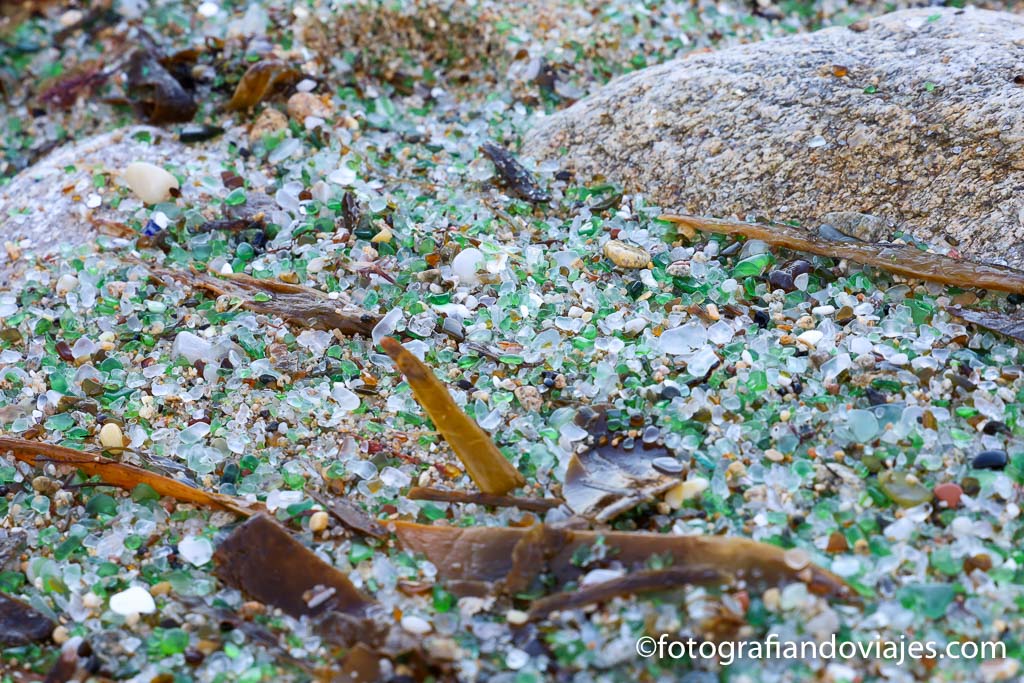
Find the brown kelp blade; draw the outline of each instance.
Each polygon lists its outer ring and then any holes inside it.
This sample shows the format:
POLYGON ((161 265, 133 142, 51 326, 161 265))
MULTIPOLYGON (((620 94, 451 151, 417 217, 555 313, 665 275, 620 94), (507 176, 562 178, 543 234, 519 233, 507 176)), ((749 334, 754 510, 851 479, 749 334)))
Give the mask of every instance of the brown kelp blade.
POLYGON ((242 307, 255 312, 280 317, 287 323, 300 327, 330 331, 335 330, 347 335, 361 334, 368 337, 380 317, 350 304, 341 305, 323 292, 305 286, 289 284, 274 280, 264 280, 240 273, 223 275, 216 277, 183 271, 177 271, 147 266, 155 275, 177 279, 189 285, 206 291, 215 296, 228 295, 239 299, 242 307))
POLYGON ((565 503, 565 501, 557 498, 528 498, 490 494, 475 492, 464 492, 445 489, 418 486, 410 488, 406 495, 410 500, 424 500, 451 503, 469 503, 491 507, 512 507, 531 512, 544 513, 565 503))
POLYGON ((224 509, 248 517, 257 511, 256 505, 223 494, 204 491, 170 478, 135 466, 114 461, 96 454, 84 452, 56 445, 0 436, 0 453, 12 452, 17 459, 34 466, 41 462, 50 462, 74 467, 91 476, 98 476, 106 484, 130 490, 140 484, 147 484, 159 494, 181 502, 224 509))
POLYGON ((843 599, 853 598, 852 589, 839 577, 810 563, 800 551, 785 551, 779 547, 742 538, 703 535, 683 536, 641 532, 606 532, 557 529, 541 525, 531 528, 468 527, 464 528, 423 525, 399 521, 394 524, 399 543, 408 551, 421 553, 436 566, 442 579, 457 581, 499 582, 512 578, 518 590, 528 582, 514 573, 550 574, 560 586, 578 579, 584 571, 572 560, 576 553, 601 541, 610 556, 628 568, 642 568, 652 556, 671 559, 673 567, 700 572, 710 572, 739 580, 774 584, 800 581, 813 593, 843 599), (529 557, 530 568, 525 567, 524 557, 529 557))
POLYGON ((552 612, 573 609, 619 597, 653 592, 673 590, 690 585, 697 585, 721 582, 727 577, 714 569, 681 567, 671 567, 659 570, 645 570, 634 572, 620 578, 582 587, 574 591, 561 592, 535 600, 531 605, 528 613, 531 620, 544 618, 552 612))
POLYGON ((860 243, 832 241, 800 229, 782 225, 765 225, 684 215, 663 215, 659 219, 701 231, 742 236, 763 241, 773 246, 835 258, 847 259, 854 262, 879 268, 899 275, 954 286, 983 288, 1014 293, 1024 293, 1024 273, 1007 267, 951 258, 943 255, 925 252, 908 245, 860 243))
POLYGON ((423 408, 465 466, 468 474, 483 493, 503 495, 525 483, 524 478, 508 461, 493 442, 487 433, 463 412, 450 396, 447 389, 435 376, 433 371, 395 340, 391 338, 384 338, 381 342, 382 347, 394 361, 408 382, 415 398, 423 408))
POLYGON ((951 306, 946 309, 956 317, 974 325, 1019 341, 1024 341, 1024 316, 1019 313, 1005 313, 993 310, 971 309, 958 306, 951 306))
POLYGON ((360 592, 343 573, 325 562, 290 534, 279 524, 264 514, 258 514, 243 523, 217 548, 214 557, 217 566, 215 573, 221 580, 263 603, 277 607, 293 617, 336 611, 362 618, 374 601, 360 592))

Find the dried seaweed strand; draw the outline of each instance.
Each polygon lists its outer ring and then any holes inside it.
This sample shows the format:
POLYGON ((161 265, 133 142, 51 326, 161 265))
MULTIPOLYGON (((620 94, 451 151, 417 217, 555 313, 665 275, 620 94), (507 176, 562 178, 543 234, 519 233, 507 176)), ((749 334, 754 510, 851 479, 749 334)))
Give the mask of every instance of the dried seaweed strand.
POLYGON ((528 614, 531 620, 541 619, 553 612, 578 608, 597 602, 603 602, 615 597, 642 593, 677 589, 689 585, 720 583, 728 577, 713 569, 684 567, 671 567, 666 569, 637 571, 623 577, 583 587, 577 590, 558 593, 535 600, 531 605, 528 614))
POLYGON ((947 310, 956 317, 974 325, 997 333, 1019 341, 1024 341, 1024 317, 1019 314, 1010 314, 993 310, 971 309, 955 306, 948 306, 947 310))
POLYGON ((425 487, 412 487, 407 494, 408 499, 455 503, 470 503, 494 507, 513 507, 531 512, 543 513, 562 505, 565 501, 555 498, 544 498, 536 499, 481 493, 464 492, 445 489, 425 487))
POLYGON ((493 442, 487 433, 463 412, 450 396, 447 389, 435 376, 433 371, 395 340, 391 338, 385 338, 380 342, 385 351, 394 361, 408 382, 417 401, 421 405, 462 462, 473 481, 484 493, 502 495, 525 484, 525 479, 508 461, 493 442))
POLYGON ((147 484, 161 495, 173 498, 178 501, 228 510, 244 516, 250 516, 259 511, 256 506, 223 494, 204 491, 167 477, 135 466, 114 461, 96 454, 84 452, 56 445, 0 436, 0 453, 10 451, 20 461, 33 466, 46 462, 72 466, 91 476, 99 476, 105 484, 130 490, 141 483, 147 484))
POLYGON ((922 251, 910 245, 852 243, 824 240, 804 230, 782 225, 764 225, 684 215, 664 215, 659 218, 692 229, 722 234, 741 235, 751 239, 758 239, 774 246, 835 258, 841 258, 882 269, 902 276, 956 286, 982 288, 1015 293, 1024 293, 1024 273, 1007 267, 968 261, 922 251))
POLYGON ((159 276, 177 279, 217 296, 226 295, 238 298, 244 308, 259 313, 279 316, 287 323, 301 327, 330 331, 337 330, 343 334, 369 336, 379 317, 353 305, 342 305, 319 290, 272 280, 263 280, 239 273, 222 275, 216 278, 196 273, 168 270, 147 265, 151 272, 159 276), (259 301, 254 298, 258 293, 268 297, 266 301, 259 301))

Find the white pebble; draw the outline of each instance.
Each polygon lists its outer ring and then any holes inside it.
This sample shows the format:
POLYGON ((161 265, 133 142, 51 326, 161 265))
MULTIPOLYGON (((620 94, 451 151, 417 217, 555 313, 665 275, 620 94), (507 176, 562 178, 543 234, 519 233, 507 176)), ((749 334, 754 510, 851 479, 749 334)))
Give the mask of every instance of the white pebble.
POLYGON ((431 624, 421 617, 410 615, 402 616, 401 623, 401 627, 406 631, 414 635, 424 635, 428 633, 432 630, 431 624))
POLYGON ((123 616, 152 613, 156 611, 155 601, 146 588, 139 586, 133 586, 110 597, 109 608, 115 613, 123 616))
POLYGON ((482 252, 475 248, 468 248, 456 255, 451 264, 454 275, 458 277, 460 282, 464 284, 474 284, 478 283, 477 272, 484 261, 484 256, 482 252))
POLYGON ((59 278, 56 284, 55 289, 57 295, 62 297, 77 288, 79 281, 77 277, 71 274, 66 273, 59 278))
POLYGON ((108 422, 102 426, 99 435, 100 443, 104 450, 119 450, 124 448, 124 442, 123 433, 119 425, 113 422, 108 422))
POLYGON ((823 338, 824 334, 817 330, 808 330, 797 336, 797 341, 803 344, 809 348, 815 348, 823 338))
POLYGON ((168 200, 171 196, 171 190, 179 188, 178 180, 171 173, 160 167, 147 162, 135 162, 130 164, 122 171, 121 176, 133 193, 146 204, 155 204, 168 200))

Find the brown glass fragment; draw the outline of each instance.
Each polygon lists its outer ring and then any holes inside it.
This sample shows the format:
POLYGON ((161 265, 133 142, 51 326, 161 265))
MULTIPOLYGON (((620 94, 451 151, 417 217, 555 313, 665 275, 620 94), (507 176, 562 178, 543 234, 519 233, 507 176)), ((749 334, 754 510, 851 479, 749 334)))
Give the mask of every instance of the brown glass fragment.
POLYGON ((484 493, 502 495, 525 484, 525 480, 500 451, 487 433, 463 412, 450 396, 447 389, 436 377, 433 371, 395 340, 391 338, 383 338, 380 344, 396 364, 408 382, 417 401, 425 410, 439 431, 462 462, 473 481, 484 493))
POLYGON ((261 61, 249 67, 237 85, 231 100, 227 105, 228 110, 237 111, 251 108, 277 91, 288 87, 301 79, 301 72, 279 60, 270 59, 261 61))
POLYGON ((47 617, 20 600, 0 593, 0 645, 7 646, 18 646, 47 639, 53 631, 55 624, 47 617))
POLYGON ((956 286, 982 288, 1015 293, 1024 293, 1024 273, 1007 267, 981 263, 925 252, 911 245, 854 243, 825 240, 807 231, 783 225, 765 225, 681 215, 662 215, 660 219, 680 225, 686 228, 722 234, 740 235, 765 242, 773 246, 835 258, 841 258, 882 269, 902 276, 956 286))
POLYGON ((264 514, 257 514, 239 526, 217 549, 214 555, 216 566, 215 575, 227 584, 242 591, 253 599, 279 608, 293 617, 337 611, 361 617, 374 602, 355 588, 345 575, 322 560, 292 536, 280 525, 264 514))

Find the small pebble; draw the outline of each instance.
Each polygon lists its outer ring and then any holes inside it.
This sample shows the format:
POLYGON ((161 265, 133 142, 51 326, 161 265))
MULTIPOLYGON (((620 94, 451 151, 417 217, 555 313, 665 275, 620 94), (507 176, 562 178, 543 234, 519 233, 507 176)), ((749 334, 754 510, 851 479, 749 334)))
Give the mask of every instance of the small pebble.
POLYGON ((313 533, 318 533, 324 530, 328 527, 329 519, 328 513, 324 511, 316 511, 310 516, 309 527, 313 533))
POLYGON ((506 622, 512 625, 522 625, 528 622, 528 615, 526 612, 519 610, 513 609, 506 612, 506 622))
POLYGON ((516 398, 522 406, 524 410, 531 413, 535 413, 539 412, 543 404, 542 396, 537 388, 529 385, 525 385, 516 388, 513 392, 516 398))
POLYGON ((701 477, 696 477, 683 482, 666 492, 664 500, 668 505, 674 509, 678 509, 685 501, 696 498, 708 488, 709 484, 708 480, 701 477))
POLYGON ((649 253, 644 249, 640 247, 627 244, 618 240, 611 240, 604 245, 603 251, 604 255, 608 258, 617 266, 623 268, 634 269, 645 268, 650 264, 651 258, 649 253))
POLYGON ((121 176, 132 192, 146 204, 155 204, 166 201, 171 198, 171 190, 180 188, 178 181, 171 173, 160 167, 148 162, 135 162, 130 164, 122 171, 121 176))
POLYGON ((506 655, 506 666, 511 670, 517 670, 522 668, 528 663, 530 658, 529 654, 522 650, 517 648, 511 648, 506 655))
POLYGON ((475 248, 469 248, 461 251, 454 258, 451 265, 453 274, 458 277, 460 282, 466 284, 474 284, 478 283, 477 272, 484 262, 484 256, 482 252, 475 248))
POLYGON ((154 613, 156 609, 155 601, 151 595, 145 588, 138 586, 133 586, 125 590, 112 595, 109 602, 110 609, 115 613, 123 616, 154 613))
POLYGON ((402 617, 400 624, 405 631, 414 635, 424 635, 432 631, 432 625, 427 621, 420 617, 412 615, 407 615, 402 617))
POLYGON ((303 123, 307 117, 315 117, 321 119, 326 119, 332 116, 333 111, 328 101, 309 92, 297 92, 288 99, 287 108, 289 116, 298 123, 303 123))
POLYGON ((811 559, 807 552, 799 548, 791 548, 784 551, 783 560, 787 567, 795 571, 799 571, 807 567, 810 563, 811 559))
POLYGON ((958 485, 954 483, 944 483, 936 486, 933 492, 937 499, 945 502, 948 508, 953 509, 958 507, 964 490, 958 485))
POLYGON ((281 112, 273 108, 269 107, 262 111, 250 127, 249 134, 250 142, 253 143, 260 141, 266 135, 272 135, 287 128, 288 124, 287 117, 281 112))
POLYGON ((104 450, 120 450, 124 448, 124 438, 123 433, 119 425, 113 422, 108 422, 102 426, 99 435, 99 440, 104 450))
POLYGON ((983 451, 976 456, 972 462, 973 469, 989 469, 1000 470, 1005 468, 1008 463, 1008 456, 1006 451, 997 449, 983 451))

